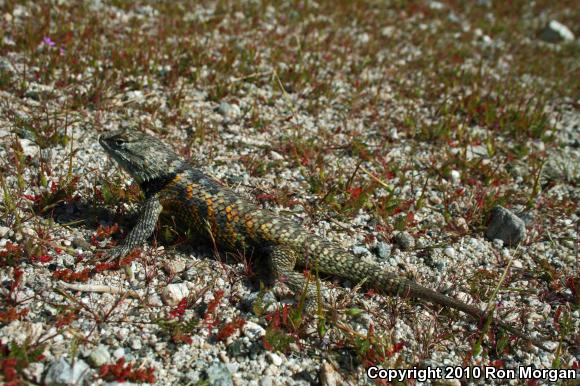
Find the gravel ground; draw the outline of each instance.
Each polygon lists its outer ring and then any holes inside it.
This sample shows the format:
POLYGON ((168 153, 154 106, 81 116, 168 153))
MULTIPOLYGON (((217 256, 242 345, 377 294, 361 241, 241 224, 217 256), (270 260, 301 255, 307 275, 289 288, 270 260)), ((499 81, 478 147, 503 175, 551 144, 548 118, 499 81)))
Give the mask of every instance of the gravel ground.
MULTIPOLYGON (((116 382, 209 385, 374 384, 364 373, 371 364, 387 368, 478 366, 501 368, 578 369, 579 294, 578 257, 579 145, 578 42, 569 28, 578 26, 579 14, 572 4, 514 2, 511 9, 497 1, 392 3, 276 2, 133 3, 95 0, 83 3, 2 2, 2 54, 0 58, 0 214, 0 299, 1 379, 8 383, 101 384, 116 382), (196 166, 260 205, 300 222, 308 231, 329 238, 364 259, 376 260, 386 269, 482 308, 495 305, 496 315, 534 337, 548 337, 549 353, 493 330, 484 332, 459 313, 408 299, 389 298, 361 291, 355 283, 331 281, 324 314, 296 316, 297 302, 283 286, 259 285, 263 276, 252 255, 222 253, 203 243, 187 243, 169 227, 161 225, 151 244, 123 270, 93 262, 98 250, 112 247, 132 226, 141 196, 138 188, 105 154, 96 140, 100 134, 123 127, 136 128, 162 138, 196 166)), ((518 383, 522 381, 464 375, 463 384, 518 383)))

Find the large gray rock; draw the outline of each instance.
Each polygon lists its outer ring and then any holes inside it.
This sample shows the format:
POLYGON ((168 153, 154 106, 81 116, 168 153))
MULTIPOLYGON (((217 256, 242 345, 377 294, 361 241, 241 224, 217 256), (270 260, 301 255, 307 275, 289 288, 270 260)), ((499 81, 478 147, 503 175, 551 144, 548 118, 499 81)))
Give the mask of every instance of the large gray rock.
POLYGON ((398 245, 401 250, 406 251, 413 249, 415 246, 415 241, 413 237, 407 232, 403 231, 396 234, 395 233, 394 240, 397 245, 398 245))
POLYGON ((103 345, 100 345, 94 349, 88 356, 88 360, 91 365, 95 367, 99 367, 111 361, 111 357, 107 347, 103 345))
POLYGON ((500 206, 497 206, 492 209, 489 223, 486 232, 486 237, 492 241, 496 239, 502 240, 504 244, 509 246, 517 244, 525 238, 526 234, 526 229, 524 221, 508 209, 500 206))
POLYGON ((391 254, 392 249, 390 245, 386 243, 381 241, 382 242, 378 242, 376 246, 376 250, 377 254, 380 259, 385 260, 389 258, 391 254))
POLYGON ((221 102, 217 109, 217 112, 221 115, 227 118, 235 118, 241 115, 241 110, 239 106, 234 104, 230 104, 226 102, 221 102))
POLYGON ((73 367, 65 358, 61 357, 57 362, 53 362, 47 372, 45 379, 45 384, 57 386, 80 385, 84 384, 84 379, 88 373, 89 365, 82 360, 76 360, 73 367))
POLYGON ((206 369, 207 379, 209 385, 214 386, 233 386, 233 382, 232 375, 227 366, 221 363, 216 362, 206 369))
POLYGON ((552 43, 557 43, 563 41, 572 41, 575 39, 574 35, 569 28, 555 20, 551 20, 545 28, 540 31, 539 36, 542 40, 552 43))

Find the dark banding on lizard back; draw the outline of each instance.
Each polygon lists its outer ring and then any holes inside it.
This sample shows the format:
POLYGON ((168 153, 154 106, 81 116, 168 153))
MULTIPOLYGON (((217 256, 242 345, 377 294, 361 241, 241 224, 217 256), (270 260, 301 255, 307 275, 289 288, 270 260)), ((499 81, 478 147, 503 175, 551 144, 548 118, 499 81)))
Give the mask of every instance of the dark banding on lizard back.
POLYGON ((165 175, 159 176, 140 183, 140 187, 142 190, 146 198, 152 197, 154 195, 160 192, 167 187, 170 183, 178 183, 181 178, 181 174, 187 170, 187 166, 183 164, 180 168, 165 175))

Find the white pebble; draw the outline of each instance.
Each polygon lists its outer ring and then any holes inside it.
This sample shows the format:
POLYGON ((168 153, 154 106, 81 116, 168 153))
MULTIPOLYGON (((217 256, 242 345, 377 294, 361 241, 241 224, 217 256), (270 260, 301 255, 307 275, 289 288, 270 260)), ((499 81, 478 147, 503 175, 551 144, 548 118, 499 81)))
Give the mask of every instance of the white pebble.
POLYGON ((276 366, 280 366, 283 362, 282 358, 277 354, 272 352, 267 352, 267 358, 269 361, 271 363, 276 366))
POLYGON ((142 347, 142 343, 140 339, 132 339, 130 342, 130 347, 134 350, 140 350, 142 347))
POLYGON ((117 360, 123 357, 125 357, 125 352, 124 348, 121 347, 117 349, 113 352, 113 355, 112 355, 115 360, 117 360))
POLYGON ((177 305, 181 300, 189 295, 189 290, 186 283, 179 283, 175 284, 170 284, 162 290, 162 295, 163 301, 168 305, 173 306, 177 305))
POLYGON ((454 258, 456 254, 456 252, 454 248, 452 247, 446 247, 444 251, 445 255, 450 258, 454 258))
POLYGON ((242 329, 243 334, 251 340, 252 340, 258 339, 265 335, 266 331, 263 327, 253 322, 249 321, 248 322, 247 321, 242 329))
POLYGON ((6 236, 10 232, 10 228, 4 226, 0 226, 0 238, 2 238, 6 236))
POLYGON ((456 170, 452 170, 450 173, 453 184, 457 185, 460 182, 461 176, 460 172, 456 170))

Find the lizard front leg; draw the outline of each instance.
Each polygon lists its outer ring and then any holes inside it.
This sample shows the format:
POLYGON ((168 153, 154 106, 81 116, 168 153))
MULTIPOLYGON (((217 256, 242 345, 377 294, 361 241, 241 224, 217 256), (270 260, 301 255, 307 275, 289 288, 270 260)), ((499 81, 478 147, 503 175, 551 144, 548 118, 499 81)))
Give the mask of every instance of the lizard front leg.
POLYGON ((108 262, 109 262, 117 258, 122 258, 135 248, 141 246, 152 234, 154 230, 160 214, 163 208, 157 196, 155 195, 145 200, 141 208, 140 214, 136 224, 123 241, 122 244, 108 251, 104 258, 108 262))
POLYGON ((290 248, 283 246, 273 246, 269 248, 269 260, 275 277, 288 285, 295 295, 302 295, 303 291, 306 291, 305 295, 306 301, 306 309, 308 312, 316 310, 317 289, 315 285, 305 277, 303 273, 294 271, 297 259, 296 251, 290 248))

